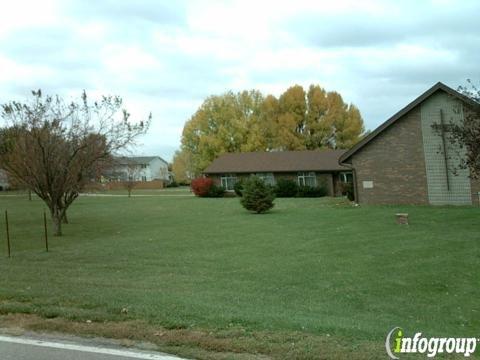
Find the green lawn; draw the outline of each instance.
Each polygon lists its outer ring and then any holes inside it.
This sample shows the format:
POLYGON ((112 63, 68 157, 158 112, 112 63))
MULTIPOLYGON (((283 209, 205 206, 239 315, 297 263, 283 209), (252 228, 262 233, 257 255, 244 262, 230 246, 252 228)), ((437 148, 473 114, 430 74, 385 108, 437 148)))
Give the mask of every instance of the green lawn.
POLYGON ((0 313, 31 313, 46 317, 95 322, 138 320, 150 328, 182 329, 182 334, 199 332, 216 340, 209 343, 169 341, 163 348, 204 358, 214 357, 215 350, 230 355, 218 358, 236 358, 232 353, 253 353, 270 355, 276 358, 386 358, 383 345, 387 331, 400 325, 408 335, 420 331, 428 336, 480 336, 480 209, 473 207, 417 207, 399 206, 353 207, 335 199, 277 199, 274 211, 263 215, 248 214, 235 199, 202 199, 184 196, 146 197, 80 197, 69 211, 70 224, 64 227, 64 237, 50 239, 50 253, 44 253, 42 236, 42 203, 36 199, 30 202, 24 197, 0 196, 0 210, 8 209, 11 222, 12 259, 6 258, 3 217, 0 229, 3 255, 0 259, 0 313), (395 225, 395 212, 409 212, 411 226, 395 225), (196 345, 204 352, 194 352, 196 345))
MULTIPOLYGON (((132 196, 141 195, 194 195, 191 191, 190 187, 184 186, 179 187, 158 189, 140 189, 134 188, 131 194, 132 196)), ((115 195, 124 195, 124 196, 128 195, 128 191, 125 189, 119 189, 115 190, 107 190, 109 191, 101 190, 93 190, 86 192, 90 194, 115 195)))

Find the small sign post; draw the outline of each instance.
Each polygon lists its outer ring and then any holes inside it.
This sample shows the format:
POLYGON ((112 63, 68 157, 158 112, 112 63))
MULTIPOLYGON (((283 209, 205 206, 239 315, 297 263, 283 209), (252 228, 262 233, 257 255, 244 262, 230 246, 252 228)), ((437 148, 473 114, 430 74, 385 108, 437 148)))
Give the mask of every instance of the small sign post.
POLYGON ((6 230, 7 246, 8 256, 10 259, 11 255, 10 241, 9 230, 8 216, 8 212, 6 209, 5 211, 5 216, 6 230))
POLYGON ((46 248, 46 252, 48 252, 49 251, 48 246, 48 238, 47 225, 47 221, 45 209, 43 213, 44 226, 45 244, 46 248))

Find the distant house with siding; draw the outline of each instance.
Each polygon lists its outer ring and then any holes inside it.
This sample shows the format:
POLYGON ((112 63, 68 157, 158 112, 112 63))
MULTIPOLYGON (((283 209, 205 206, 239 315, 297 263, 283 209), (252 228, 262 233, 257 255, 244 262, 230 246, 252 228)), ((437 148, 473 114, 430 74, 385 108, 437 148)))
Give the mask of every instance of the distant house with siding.
POLYGON ((171 178, 168 169, 168 164, 165 160, 158 156, 136 156, 134 157, 119 157, 115 158, 113 166, 105 175, 110 181, 129 181, 150 182, 156 180, 160 180, 166 182, 171 178))
POLYGON ((342 183, 352 182, 352 173, 349 168, 339 164, 339 158, 346 150, 324 150, 322 151, 287 151, 265 152, 230 153, 223 154, 213 161, 204 171, 204 175, 213 179, 216 184, 222 186, 227 190, 233 190, 234 184, 242 178, 247 177, 254 174, 264 179, 266 183, 273 185, 281 178, 288 178, 294 180, 300 185, 313 186, 325 186, 329 196, 342 195, 342 183))
POLYGON ((471 179, 469 170, 459 166, 465 151, 448 141, 448 127, 444 126, 451 122, 456 123, 462 122, 469 107, 476 107, 480 105, 442 83, 438 83, 394 115, 340 157, 340 164, 352 169, 356 201, 362 204, 423 204, 442 205, 446 204, 459 205, 479 204, 480 181, 471 179), (438 124, 442 130, 438 131, 438 124))

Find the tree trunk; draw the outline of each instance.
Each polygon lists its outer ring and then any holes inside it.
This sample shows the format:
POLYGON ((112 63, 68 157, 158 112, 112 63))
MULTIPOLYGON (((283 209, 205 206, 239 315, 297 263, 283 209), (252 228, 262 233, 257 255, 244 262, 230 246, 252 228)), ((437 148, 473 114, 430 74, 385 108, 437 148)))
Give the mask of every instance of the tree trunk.
POLYGON ((128 190, 128 196, 130 199, 131 195, 131 191, 133 190, 129 189, 128 190))
POLYGON ((31 201, 32 201, 32 195, 31 190, 28 190, 28 200, 31 201))
POLYGON ((68 224, 69 223, 68 220, 67 216, 67 212, 65 211, 63 216, 62 221, 64 224, 68 224))
POLYGON ((62 221, 66 211, 67 210, 63 211, 56 205, 52 205, 51 208, 49 205, 52 220, 53 228, 53 235, 56 236, 61 236, 62 234, 62 221))
POLYGON ((62 234, 62 219, 61 215, 57 212, 58 213, 52 213, 53 231, 53 235, 56 236, 61 236, 62 234))

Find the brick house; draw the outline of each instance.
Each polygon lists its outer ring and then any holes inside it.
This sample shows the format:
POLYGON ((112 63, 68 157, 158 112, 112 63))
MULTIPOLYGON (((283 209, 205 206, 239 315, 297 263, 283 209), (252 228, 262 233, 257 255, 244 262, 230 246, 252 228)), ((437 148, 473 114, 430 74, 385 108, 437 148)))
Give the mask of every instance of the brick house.
POLYGON ((480 181, 471 179, 469 170, 459 168, 461 157, 465 155, 465 151, 451 143, 445 133, 449 128, 441 127, 443 131, 435 130, 432 125, 437 125, 462 122, 467 106, 476 108, 480 105, 440 82, 432 87, 385 122, 340 157, 340 163, 353 171, 355 197, 357 202, 367 204, 426 204, 439 205, 446 204, 459 205, 479 203, 480 181))
POLYGON ((220 156, 211 163, 204 171, 204 175, 213 179, 216 184, 222 186, 227 190, 233 190, 234 184, 242 178, 254 174, 262 178, 269 184, 274 185, 279 178, 288 178, 295 181, 300 185, 315 186, 324 186, 329 196, 341 195, 343 182, 352 182, 352 173, 350 169, 339 164, 339 158, 346 150, 325 150, 323 151, 288 151, 266 152, 227 153, 220 156))

